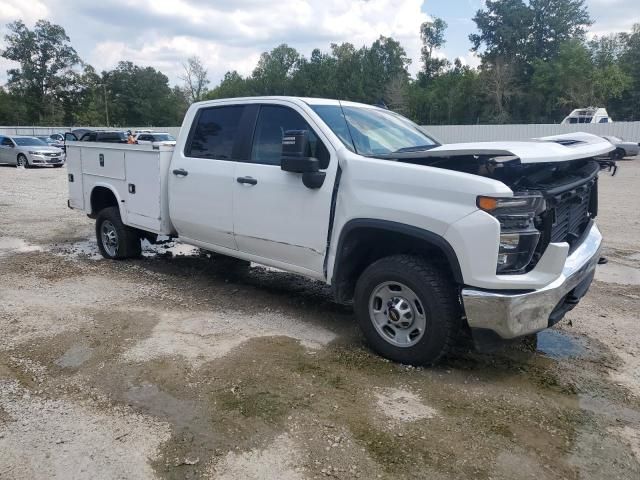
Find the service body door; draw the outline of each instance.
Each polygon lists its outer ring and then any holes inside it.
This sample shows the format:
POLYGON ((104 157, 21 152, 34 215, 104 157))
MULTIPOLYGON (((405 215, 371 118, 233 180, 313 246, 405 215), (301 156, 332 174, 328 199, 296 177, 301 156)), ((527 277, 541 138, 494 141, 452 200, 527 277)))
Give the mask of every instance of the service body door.
POLYGON ((312 121, 301 108, 294 104, 265 103, 260 106, 256 123, 249 160, 237 164, 233 201, 235 238, 240 251, 297 267, 298 271, 320 278, 324 275, 324 258, 326 250, 332 199, 337 163, 333 149, 324 137, 320 137, 308 123, 312 121), (282 171, 280 167, 282 136, 286 130, 309 130, 312 155, 321 158, 321 168, 327 173, 323 186, 318 189, 309 189, 302 184, 301 174, 282 171))
POLYGON ((76 209, 84 210, 85 206, 84 197, 82 164, 81 160, 82 148, 79 146, 74 146, 68 145, 66 149, 66 158, 68 185, 69 197, 69 206, 76 209))
POLYGON ((218 246, 230 249, 236 249, 233 232, 232 201, 235 175, 234 147, 245 107, 241 105, 204 107, 198 111, 194 119, 190 133, 183 150, 174 152, 169 173, 169 195, 170 217, 180 237, 192 240, 204 245, 218 246))

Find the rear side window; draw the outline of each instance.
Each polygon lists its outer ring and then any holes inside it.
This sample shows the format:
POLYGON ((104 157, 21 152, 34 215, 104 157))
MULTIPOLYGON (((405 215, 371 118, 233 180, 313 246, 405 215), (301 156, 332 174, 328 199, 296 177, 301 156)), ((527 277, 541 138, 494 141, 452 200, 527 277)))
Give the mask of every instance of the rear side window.
POLYGON ((231 160, 235 138, 237 134, 244 109, 243 105, 206 108, 201 110, 196 118, 196 122, 191 132, 189 141, 185 149, 185 155, 189 157, 231 160))
POLYGON ((126 137, 124 133, 116 132, 106 132, 99 135, 99 141, 113 143, 117 143, 125 140, 126 137))
POLYGON ((282 156, 282 140, 284 133, 288 130, 308 130, 310 150, 308 155, 319 159, 321 169, 327 169, 329 162, 329 152, 300 114, 288 107, 269 105, 262 105, 260 111, 255 130, 251 159, 252 163, 271 165, 280 165, 282 156))

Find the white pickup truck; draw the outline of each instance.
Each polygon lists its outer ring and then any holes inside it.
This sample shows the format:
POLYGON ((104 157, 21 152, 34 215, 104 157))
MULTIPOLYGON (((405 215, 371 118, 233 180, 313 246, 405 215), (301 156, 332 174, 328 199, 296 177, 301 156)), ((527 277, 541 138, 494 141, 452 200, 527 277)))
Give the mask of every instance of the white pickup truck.
POLYGON ((80 209, 96 220, 97 243, 104 258, 122 259, 141 255, 140 239, 166 235, 213 252, 286 270, 331 284, 338 302, 353 302, 357 319, 370 345, 383 356, 403 363, 432 364, 444 356, 463 330, 468 330, 479 347, 531 334, 557 323, 590 288, 603 239, 594 221, 597 211, 597 178, 600 166, 592 159, 613 149, 608 141, 585 133, 528 142, 494 142, 441 145, 405 117, 380 108, 345 101, 284 97, 255 97, 202 102, 192 105, 186 115, 175 147, 72 142, 67 145, 70 208, 80 209))

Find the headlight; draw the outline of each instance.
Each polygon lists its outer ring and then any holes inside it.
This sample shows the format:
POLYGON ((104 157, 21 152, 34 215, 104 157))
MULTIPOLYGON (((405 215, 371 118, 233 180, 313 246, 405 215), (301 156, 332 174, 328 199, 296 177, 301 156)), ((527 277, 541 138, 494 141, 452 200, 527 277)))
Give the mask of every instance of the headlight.
POLYGON ((540 233, 535 226, 535 218, 545 210, 545 200, 540 194, 517 194, 513 197, 502 198, 481 196, 477 197, 477 207, 492 215, 499 221, 501 228, 500 240, 497 260, 496 273, 500 274, 511 273, 522 273, 531 261, 540 237, 540 233))

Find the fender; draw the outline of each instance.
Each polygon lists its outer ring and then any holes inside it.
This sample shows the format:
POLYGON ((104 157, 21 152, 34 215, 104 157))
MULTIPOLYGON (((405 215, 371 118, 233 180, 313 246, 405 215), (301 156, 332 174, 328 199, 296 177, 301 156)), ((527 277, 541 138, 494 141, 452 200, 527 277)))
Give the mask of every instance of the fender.
POLYGON ((360 219, 352 219, 345 224, 340 233, 331 283, 334 291, 339 288, 337 281, 340 277, 342 267, 345 263, 346 257, 345 246, 344 244, 350 233, 358 229, 365 228, 373 229, 385 232, 397 233, 420 241, 427 245, 433 246, 443 253, 447 261, 452 273, 454 281, 460 285, 464 284, 463 278, 459 262, 456 254, 452 246, 441 236, 432 232, 410 225, 385 220, 362 218, 360 219))
POLYGON ((93 208, 92 199, 95 189, 100 187, 108 190, 112 193, 116 200, 122 222, 127 226, 127 215, 126 208, 124 208, 125 200, 121 198, 116 188, 114 188, 111 184, 104 182, 98 181, 91 186, 91 190, 89 194, 89 200, 88 209, 85 210, 90 218, 96 218, 98 212, 93 212, 93 208))

